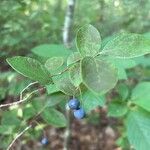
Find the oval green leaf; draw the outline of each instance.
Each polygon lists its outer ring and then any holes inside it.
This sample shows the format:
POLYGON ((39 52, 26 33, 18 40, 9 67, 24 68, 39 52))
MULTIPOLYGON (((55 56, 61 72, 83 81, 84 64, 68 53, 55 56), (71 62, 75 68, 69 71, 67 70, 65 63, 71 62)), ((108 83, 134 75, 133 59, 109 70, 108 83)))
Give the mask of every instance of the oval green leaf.
POLYGON ((128 139, 130 143, 133 147, 134 149, 139 150, 148 150, 150 147, 150 120, 149 113, 142 111, 144 112, 140 111, 141 112, 134 111, 136 112, 130 112, 128 116, 126 121, 127 133, 128 139))
POLYGON ((101 46, 100 44, 101 42, 101 38, 99 33, 97 29, 93 26, 89 24, 87 25, 86 25, 80 28, 77 33, 76 39, 76 43, 78 50, 81 54, 83 57, 88 56, 94 56, 99 53, 99 50, 101 46))
POLYGON ((150 53, 150 40, 142 35, 138 34, 128 33, 122 33, 115 38, 111 40, 107 43, 103 49, 102 53, 100 54, 104 55, 103 54, 111 57, 118 58, 132 58, 144 55, 150 53))
POLYGON ((99 60, 97 60, 91 57, 85 57, 81 62, 81 72, 83 83, 92 91, 98 94, 103 94, 107 92, 115 86, 118 80, 117 75, 118 77, 116 68, 111 64, 105 61, 99 60))
POLYGON ((11 67, 19 73, 26 77, 30 78, 31 79, 39 82, 43 84, 47 84, 52 82, 52 81, 48 72, 44 66, 38 61, 34 59, 28 57, 16 56, 15 57, 9 58, 8 57, 7 61, 11 67))
POLYGON ((67 123, 67 121, 64 115, 60 112, 55 109, 45 108, 45 109, 41 114, 41 116, 47 123, 56 127, 65 127, 67 123))

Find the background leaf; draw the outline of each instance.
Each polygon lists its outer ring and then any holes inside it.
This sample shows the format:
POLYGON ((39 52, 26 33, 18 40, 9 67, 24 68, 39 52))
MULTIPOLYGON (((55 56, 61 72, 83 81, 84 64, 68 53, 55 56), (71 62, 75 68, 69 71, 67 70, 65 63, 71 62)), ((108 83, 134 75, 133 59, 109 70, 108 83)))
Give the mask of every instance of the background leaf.
POLYGON ((135 112, 130 112, 128 116, 126 121, 127 133, 128 138, 131 145, 137 150, 148 150, 150 147, 150 135, 149 137, 150 133, 150 114, 145 112, 139 111, 141 112, 133 111, 135 112))
POLYGON ((117 86, 117 90, 122 99, 122 100, 126 100, 128 98, 129 94, 129 90, 127 85, 123 83, 121 83, 117 86))
POLYGON ((41 57, 51 58, 52 57, 62 57, 66 58, 71 52, 70 50, 66 49, 63 45, 49 44, 42 44, 38 46, 33 48, 31 51, 35 54, 41 57))
POLYGON ((131 101, 135 104, 136 104, 144 109, 148 111, 150 111, 150 82, 142 82, 140 83, 133 89, 131 97, 131 101))
POLYGON ((69 97, 61 92, 55 92, 57 93, 53 93, 48 96, 46 100, 46 106, 48 107, 52 107, 58 104, 62 101, 68 100, 69 98, 69 97))
POLYGON ((127 113, 128 109, 125 103, 123 103, 119 101, 112 101, 108 106, 108 116, 115 117, 121 117, 125 115, 127 113))
POLYGON ((41 115, 42 117, 47 123, 56 127, 65 127, 66 125, 66 119, 63 114, 58 111, 55 109, 46 108, 42 113, 41 115))
POLYGON ((94 55, 98 54, 100 47, 101 39, 100 35, 98 31, 94 26, 90 25, 86 25, 82 27, 81 27, 77 33, 76 40, 76 44, 79 51, 83 57, 86 56, 96 56, 94 55))

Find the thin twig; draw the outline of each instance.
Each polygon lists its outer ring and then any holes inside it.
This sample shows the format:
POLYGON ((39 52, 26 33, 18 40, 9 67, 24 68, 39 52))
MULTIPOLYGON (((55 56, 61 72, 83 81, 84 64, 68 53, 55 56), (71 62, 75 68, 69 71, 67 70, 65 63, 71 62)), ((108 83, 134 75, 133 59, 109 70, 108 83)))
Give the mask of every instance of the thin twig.
POLYGON ((32 83, 31 83, 24 88, 20 93, 20 100, 24 99, 23 98, 23 92, 31 86, 37 84, 38 82, 37 81, 32 83))
POLYGON ((66 106, 66 112, 67 124, 64 134, 64 143, 63 150, 68 150, 69 149, 69 145, 71 134, 71 130, 70 127, 71 129, 70 124, 70 120, 71 122, 70 117, 70 108, 69 110, 68 106, 66 106))
POLYGON ((21 137, 24 133, 32 127, 32 125, 30 125, 26 127, 23 131, 18 134, 17 135, 14 139, 10 144, 7 149, 7 150, 11 150, 10 149, 16 141, 17 139, 21 137))
POLYGON ((41 90, 45 89, 45 87, 35 90, 29 94, 26 98, 22 99, 21 99, 18 101, 6 104, 2 104, 1 103, 0 108, 10 106, 16 105, 26 101, 31 95, 35 93, 40 91, 41 90))
POLYGON ((33 120, 30 124, 30 125, 25 128, 21 133, 17 134, 17 135, 8 147, 7 150, 11 150, 10 149, 18 138, 20 138, 20 136, 22 136, 26 131, 32 127, 31 123, 32 125, 34 122, 39 125, 39 124, 36 120, 37 118, 43 111, 46 107, 45 105, 36 115, 33 119, 33 120))

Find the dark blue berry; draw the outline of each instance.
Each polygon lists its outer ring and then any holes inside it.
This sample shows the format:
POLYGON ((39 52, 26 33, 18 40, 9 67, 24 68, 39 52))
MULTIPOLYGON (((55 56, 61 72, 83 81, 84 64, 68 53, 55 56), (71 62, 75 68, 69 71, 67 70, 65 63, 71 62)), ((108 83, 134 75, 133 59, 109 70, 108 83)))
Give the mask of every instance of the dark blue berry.
POLYGON ((74 98, 72 99, 68 102, 68 107, 69 105, 70 109, 78 109, 80 105, 80 104, 79 100, 78 100, 74 98))
POLYGON ((78 119, 83 119, 85 116, 86 115, 84 109, 82 108, 79 109, 74 111, 74 117, 78 119))
POLYGON ((43 145, 47 145, 48 144, 48 140, 45 136, 41 141, 42 146, 43 145))

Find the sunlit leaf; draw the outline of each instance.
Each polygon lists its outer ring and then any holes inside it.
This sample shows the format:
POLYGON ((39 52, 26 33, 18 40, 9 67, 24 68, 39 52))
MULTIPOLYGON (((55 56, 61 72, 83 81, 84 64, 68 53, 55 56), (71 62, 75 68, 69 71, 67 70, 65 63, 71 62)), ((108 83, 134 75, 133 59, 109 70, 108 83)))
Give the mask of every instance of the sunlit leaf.
POLYGON ((150 53, 150 40, 146 38, 142 35, 136 34, 126 33, 122 33, 115 38, 111 40, 105 45, 101 54, 103 54, 111 57, 120 58, 131 58, 141 56, 150 53))
POLYGON ((143 112, 142 111, 138 112, 134 111, 136 112, 130 112, 127 118, 126 124, 127 130, 127 134, 130 144, 137 150, 148 150, 150 147, 150 120, 149 113, 143 112))
POLYGON ((84 56, 94 56, 97 54, 98 54, 100 47, 101 39, 100 35, 98 31, 94 26, 90 25, 86 25, 82 27, 81 27, 77 33, 76 39, 76 43, 78 50, 84 58, 84 56))
POLYGON ((28 77, 33 80, 38 81, 43 84, 47 84, 52 82, 52 81, 48 72, 44 66, 38 61, 34 59, 28 57, 16 56, 15 57, 9 58, 8 57, 7 61, 12 68, 21 74, 27 77, 28 77))

